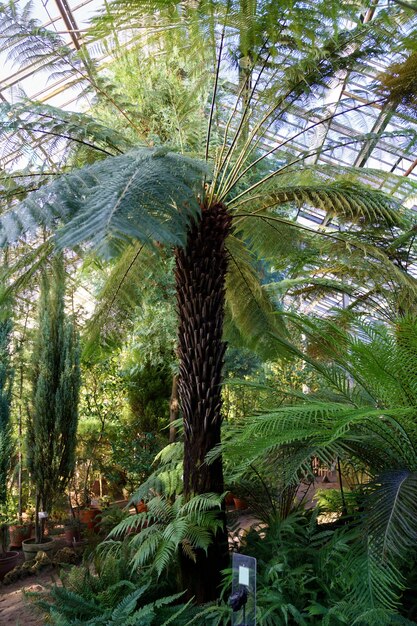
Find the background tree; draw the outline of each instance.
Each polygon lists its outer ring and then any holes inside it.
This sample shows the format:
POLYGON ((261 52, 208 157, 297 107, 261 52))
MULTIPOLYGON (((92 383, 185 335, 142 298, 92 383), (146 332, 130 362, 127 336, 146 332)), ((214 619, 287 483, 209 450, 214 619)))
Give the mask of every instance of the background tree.
POLYGON ((5 505, 7 498, 7 480, 10 468, 11 440, 10 407, 11 401, 12 379, 12 373, 10 359, 10 344, 12 325, 11 318, 7 315, 0 320, 0 505, 5 505))
POLYGON ((65 314, 64 306, 65 284, 62 256, 57 256, 53 264, 52 273, 42 275, 38 329, 33 352, 33 382, 32 403, 29 409, 27 435, 27 459, 29 471, 36 490, 36 538, 39 543, 42 538, 43 524, 39 525, 38 511, 49 512, 55 498, 64 491, 74 470, 76 437, 78 418, 78 402, 80 379, 78 338, 74 324, 65 314))

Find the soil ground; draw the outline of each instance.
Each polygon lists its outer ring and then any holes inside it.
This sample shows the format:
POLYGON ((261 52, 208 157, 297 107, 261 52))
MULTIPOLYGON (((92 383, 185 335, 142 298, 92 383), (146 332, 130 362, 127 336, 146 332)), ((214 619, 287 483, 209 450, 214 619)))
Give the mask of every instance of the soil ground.
POLYGON ((35 592, 42 592, 51 584, 58 582, 58 577, 54 571, 49 571, 18 581, 10 585, 0 587, 0 626, 45 626, 45 622, 42 615, 39 611, 24 594, 24 591, 35 592))

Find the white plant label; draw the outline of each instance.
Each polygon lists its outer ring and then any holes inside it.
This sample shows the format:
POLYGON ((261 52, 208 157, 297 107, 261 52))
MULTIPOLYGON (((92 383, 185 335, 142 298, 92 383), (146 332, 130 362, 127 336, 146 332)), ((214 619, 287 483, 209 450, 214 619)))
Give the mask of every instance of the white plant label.
POLYGON ((239 566, 239 584, 249 586, 249 568, 244 566, 239 566))

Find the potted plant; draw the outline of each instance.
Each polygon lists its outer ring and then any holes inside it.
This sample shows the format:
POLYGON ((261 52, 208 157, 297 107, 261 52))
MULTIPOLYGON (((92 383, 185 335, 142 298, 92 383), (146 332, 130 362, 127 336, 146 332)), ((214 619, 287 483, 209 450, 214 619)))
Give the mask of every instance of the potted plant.
POLYGON ((7 522, 4 520, 0 525, 0 581, 4 578, 5 574, 12 570, 17 565, 19 554, 17 551, 8 551, 7 549, 9 537, 8 526, 7 522))
POLYGON ((81 523, 86 525, 88 529, 96 531, 98 523, 97 517, 102 513, 101 509, 96 506, 92 506, 91 502, 80 507, 77 510, 77 514, 78 518, 81 523))
POLYGON ((80 520, 74 517, 70 517, 67 521, 64 526, 64 531, 66 542, 69 546, 73 546, 81 541, 81 525, 80 520))
POLYGON ((233 499, 234 501, 234 505, 236 510, 244 510, 248 508, 248 506, 245 500, 236 496, 235 495, 233 499))
POLYGON ((9 526, 10 548, 22 548, 22 542, 27 539, 31 538, 34 530, 34 526, 32 522, 19 522, 18 520, 14 520, 9 526))
POLYGON ((103 512, 97 503, 93 504, 91 492, 89 488, 89 473, 87 470, 83 486, 79 493, 75 488, 75 497, 77 504, 77 506, 71 508, 72 515, 77 517, 80 523, 85 525, 91 531, 98 532, 99 519, 95 519, 103 512))

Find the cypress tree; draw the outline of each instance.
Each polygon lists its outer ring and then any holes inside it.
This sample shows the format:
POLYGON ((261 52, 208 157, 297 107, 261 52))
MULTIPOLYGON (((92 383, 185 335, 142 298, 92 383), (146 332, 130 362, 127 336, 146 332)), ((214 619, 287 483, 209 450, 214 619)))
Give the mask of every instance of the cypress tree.
POLYGON ((39 509, 48 512, 57 496, 63 493, 74 471, 80 377, 78 336, 73 321, 66 316, 64 303, 65 281, 63 259, 60 255, 54 261, 51 275, 44 274, 41 283, 38 330, 33 351, 32 402, 29 414, 27 435, 28 453, 28 468, 33 482, 36 488, 36 540, 41 543, 43 531, 43 524, 39 525, 38 515, 39 509))

